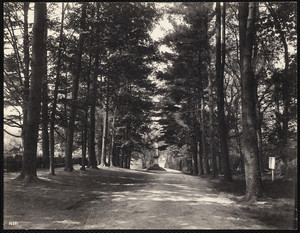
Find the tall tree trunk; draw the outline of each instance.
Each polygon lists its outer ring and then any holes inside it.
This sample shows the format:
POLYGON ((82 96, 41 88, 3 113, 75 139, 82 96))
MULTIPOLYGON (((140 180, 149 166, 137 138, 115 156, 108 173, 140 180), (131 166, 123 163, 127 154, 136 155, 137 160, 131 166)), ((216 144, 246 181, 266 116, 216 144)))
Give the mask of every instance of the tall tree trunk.
MULTIPOLYGON (((99 37, 97 37, 96 44, 95 52, 94 71, 92 80, 91 84, 91 88, 90 105, 91 105, 90 112, 90 134, 89 155, 89 164, 88 166, 92 168, 97 168, 97 164, 95 146, 95 110, 96 106, 97 90, 97 80, 99 69, 99 37)), ((97 1, 97 19, 99 22, 99 4, 97 1)), ((100 33, 99 32, 99 26, 97 26, 96 29, 96 34, 100 33)), ((93 19, 94 14, 94 10, 92 16, 93 19)), ((94 30, 94 27, 92 27, 92 30, 94 30)))
POLYGON ((197 155, 198 171, 198 175, 202 175, 204 174, 203 163, 202 156, 201 145, 200 141, 197 141, 197 155))
MULTIPOLYGON (((77 112, 77 102, 78 94, 79 82, 81 70, 81 63, 82 53, 84 41, 84 35, 82 32, 79 36, 78 46, 78 50, 76 56, 75 69, 73 75, 72 97, 71 108, 71 112, 69 120, 68 128, 67 145, 66 151, 67 151, 65 159, 65 170, 68 171, 73 171, 72 155, 73 149, 73 137, 75 121, 76 116, 77 112)), ((86 3, 82 3, 82 8, 81 29, 85 29, 86 7, 86 3)))
MULTIPOLYGON (((47 70, 47 50, 45 45, 44 52, 44 78, 42 84, 42 151, 43 153, 42 158, 43 168, 49 168, 49 137, 48 126, 49 122, 48 105, 48 91, 47 70)), ((46 28, 45 31, 44 39, 46 42, 47 36, 47 30, 46 28)), ((47 28, 47 24, 46 27, 47 28)))
POLYGON ((123 168, 124 166, 124 168, 128 168, 128 150, 129 149, 125 148, 125 152, 124 155, 125 153, 124 162, 123 168))
MULTIPOLYGON (((142 159, 142 169, 146 169, 147 168, 146 163, 146 156, 143 152, 142 159)), ((197 166, 197 165, 198 164, 194 165, 197 166)), ((197 155, 196 154, 196 156, 197 156, 197 155)), ((196 174, 197 176, 197 173, 196 174)))
POLYGON ((60 80, 61 60, 62 52, 63 32, 64 15, 65 11, 64 3, 62 3, 62 14, 61 19, 60 36, 59 41, 58 54, 56 70, 56 76, 55 83, 52 109, 50 121, 50 174, 54 175, 55 174, 54 163, 55 141, 54 137, 55 119, 57 102, 58 94, 58 89, 60 80))
MULTIPOLYGON (((208 38, 208 19, 207 15, 201 20, 201 24, 199 27, 199 33, 201 33, 199 36, 202 38, 200 47, 198 51, 199 72, 198 91, 197 96, 198 106, 198 110, 200 105, 200 117, 199 122, 201 130, 202 154, 203 155, 205 172, 207 174, 211 174, 210 170, 208 154, 206 148, 206 134, 205 121, 204 92, 204 83, 208 78, 208 72, 209 56, 208 51, 209 47, 208 38)), ((200 168, 199 171, 201 171, 200 168)))
POLYGON ((87 146, 87 142, 88 138, 87 139, 88 125, 88 105, 87 103, 85 107, 84 123, 82 133, 82 162, 80 170, 86 170, 85 167, 87 165, 86 162, 87 146))
POLYGON ((115 154, 114 152, 115 160, 115 166, 119 167, 120 165, 120 160, 119 162, 120 158, 119 160, 120 154, 120 147, 116 145, 115 148, 115 154))
MULTIPOLYGON (((198 170, 197 153, 197 144, 196 139, 197 141, 197 136, 196 136, 198 132, 197 131, 197 113, 196 115, 197 110, 195 108, 195 110, 192 114, 191 119, 192 117, 193 121, 194 133, 193 131, 194 137, 192 139, 191 145, 192 153, 191 160, 192 158, 192 163, 191 167, 192 169, 191 174, 196 175, 194 176, 198 175, 198 170)), ((195 104, 194 105, 195 107, 195 104)))
POLYGON ((123 168, 124 166, 123 167, 124 155, 124 147, 120 147, 120 150, 121 154, 120 152, 121 155, 119 160, 120 164, 120 167, 123 168))
POLYGON ((213 77, 211 74, 208 78, 208 86, 209 104, 209 152, 211 160, 212 176, 214 179, 217 175, 217 168, 215 150, 215 145, 214 141, 215 141, 214 122, 214 108, 213 89, 213 77))
MULTIPOLYGON (((64 141, 65 149, 64 154, 65 152, 65 158, 67 155, 67 146, 68 130, 68 120, 66 117, 66 123, 67 123, 65 127, 64 128, 65 139, 64 141)), ((65 100, 64 105, 64 112, 67 116, 68 114, 67 104, 65 100)), ((69 90, 65 89, 64 94, 64 99, 67 100, 68 95, 68 91, 69 90)), ((69 73, 66 73, 66 80, 67 78, 67 74, 69 73)))
POLYGON ((89 72, 87 76, 87 90, 86 103, 84 107, 84 118, 82 134, 82 161, 80 170, 84 171, 87 169, 85 169, 87 161, 86 157, 87 153, 87 149, 88 133, 88 119, 89 101, 90 79, 91 60, 92 60, 91 55, 90 53, 89 64, 89 72))
MULTIPOLYGON (((90 52, 89 60, 89 67, 87 77, 87 90, 86 103, 84 107, 84 118, 82 134, 82 159, 81 170, 85 171, 86 161, 87 148, 88 134, 88 114, 90 98, 89 96, 90 82, 90 73, 92 57, 90 52)), ((92 47, 92 43, 90 41, 90 50, 91 52, 92 47)))
POLYGON ((108 167, 112 166, 111 165, 111 149, 112 145, 110 144, 109 143, 108 150, 108 154, 107 152, 108 158, 108 167))
POLYGON ((260 111, 260 105, 259 102, 256 106, 256 111, 257 127, 256 131, 258 147, 259 160, 259 164, 261 175, 264 171, 264 163, 263 152, 262 135, 262 128, 261 130, 262 124, 262 115, 260 111))
POLYGON ((235 121, 234 128, 236 136, 237 146, 238 146, 239 158, 237 164, 236 164, 233 166, 234 170, 238 168, 239 166, 241 167, 241 171, 245 172, 244 171, 244 158, 242 150, 240 135, 240 133, 238 127, 237 117, 235 117, 235 121))
POLYGON ((30 91, 29 97, 28 110, 24 143, 24 151, 22 163, 22 169, 20 175, 17 179, 24 179, 26 183, 31 182, 37 180, 36 167, 37 145, 39 125, 40 118, 41 104, 41 92, 45 66, 44 62, 46 42, 45 40, 46 20, 47 12, 46 3, 35 3, 34 10, 34 24, 33 28, 32 51, 32 69, 30 91))
POLYGON ((256 3, 239 3, 239 23, 240 45, 241 71, 242 85, 242 117, 243 135, 242 140, 244 159, 245 167, 246 189, 246 194, 244 198, 245 201, 249 201, 258 200, 256 199, 262 195, 262 187, 261 174, 259 168, 259 159, 257 142, 256 129, 255 89, 256 87, 252 67, 252 54, 254 30, 255 18, 255 13, 256 3))
POLYGON ((108 160, 111 161, 111 165, 109 161, 109 165, 109 166, 114 165, 115 165, 114 157, 113 154, 114 150, 115 138, 115 125, 117 108, 115 106, 114 110, 112 122, 111 131, 112 133, 111 138, 111 142, 109 152, 109 157, 110 159, 108 160))
POLYGON ((121 156, 122 156, 122 163, 121 167, 124 168, 126 168, 127 156, 127 151, 125 150, 127 150, 125 146, 122 151, 123 152, 121 156))
POLYGON ((129 81, 128 86, 128 95, 129 93, 128 106, 129 118, 127 124, 127 129, 126 127, 127 132, 126 133, 128 143, 129 141, 129 145, 130 146, 126 147, 126 159, 127 163, 126 168, 130 169, 130 165, 132 149, 133 149, 131 134, 132 135, 131 131, 132 129, 132 107, 133 109, 132 102, 132 85, 131 81, 129 81))
MULTIPOLYGON (((217 95, 217 99, 218 119, 217 117, 218 123, 218 133, 220 145, 220 149, 221 153, 218 160, 219 164, 219 170, 223 172, 224 161, 223 158, 224 154, 223 149, 224 149, 221 140, 222 140, 224 144, 224 137, 223 140, 221 139, 223 136, 220 131, 221 131, 221 127, 224 127, 220 121, 221 121, 221 114, 222 108, 221 103, 221 99, 223 95, 223 83, 221 83, 220 79, 222 78, 221 73, 221 44, 221 9, 220 2, 217 2, 216 5, 216 57, 216 75, 217 95), (222 93, 219 92, 222 91, 222 93)), ((224 122, 225 124, 225 119, 224 122)))
MULTIPOLYGON (((261 174, 262 174, 264 170, 263 166, 263 162, 262 145, 262 133, 261 129, 262 123, 262 117, 260 104, 258 100, 258 95, 257 91, 258 87, 258 81, 256 76, 254 75, 256 89, 255 87, 255 100, 256 118, 256 130, 257 142, 258 150, 259 162, 259 166, 261 174)), ((253 60, 255 61, 257 55, 254 55, 253 60)), ((256 53, 256 49, 254 49, 254 53, 256 53)), ((255 62, 254 63, 255 65, 255 62)))
POLYGON ((102 151, 102 145, 103 129, 103 121, 100 117, 100 124, 101 122, 100 129, 100 133, 98 137, 98 141, 97 146, 98 150, 97 155, 97 161, 98 165, 101 164, 101 160, 102 156, 101 157, 102 151))
POLYGON ((101 166, 106 166, 106 154, 107 144, 108 120, 108 87, 108 80, 106 80, 107 82, 107 88, 106 93, 107 91, 106 98, 105 115, 103 119, 103 126, 102 143, 101 162, 101 166))
MULTIPOLYGON (((199 114, 196 114, 196 118, 197 126, 195 127, 198 131, 198 136, 196 140, 197 145, 196 146, 197 159, 198 175, 202 175, 204 174, 203 161, 203 157, 202 155, 203 151, 201 147, 202 143, 202 139, 201 124, 201 118, 199 114)), ((197 98, 196 105, 196 109, 199 110, 200 108, 200 101, 198 96, 197 98)), ((200 91, 198 87, 198 91, 197 95, 200 96, 200 91)))
POLYGON ((131 150, 128 150, 127 159, 127 164, 126 168, 130 169, 131 161, 131 152, 132 154, 131 150))
MULTIPOLYGON (((261 133, 262 119, 261 108, 260 103, 258 98, 258 94, 259 82, 257 73, 256 69, 258 57, 258 44, 256 40, 257 39, 254 39, 253 58, 252 66, 255 82, 256 87, 255 88, 255 98, 256 118, 256 130, 257 140, 259 159, 259 166, 261 174, 262 174, 264 170, 263 163, 262 142, 262 131, 261 133)), ((258 9, 259 11, 258 7, 255 13, 255 18, 258 17, 258 9)))
POLYGON ((29 89, 29 67, 30 63, 29 56, 29 43, 28 24, 28 18, 29 2, 24 2, 24 39, 23 43, 24 47, 24 89, 23 108, 23 121, 22 136, 23 146, 24 144, 24 140, 26 128, 27 116, 28 109, 29 89))
POLYGON ((216 4, 216 73, 217 93, 217 97, 218 119, 218 128, 220 140, 221 155, 222 159, 222 163, 224 167, 224 179, 227 181, 232 181, 232 177, 230 167, 228 149, 227 141, 228 135, 227 128, 225 120, 224 105, 224 76, 225 54, 225 14, 226 6, 223 1, 223 29, 222 33, 223 37, 222 53, 221 50, 221 13, 220 4, 218 1, 216 4), (222 58, 223 62, 222 64, 221 59, 222 58))
POLYGON ((197 142, 194 142, 193 148, 192 161, 192 165, 193 175, 198 175, 198 168, 197 153, 197 142))
POLYGON ((128 148, 126 147, 125 147, 124 154, 125 155, 123 160, 124 160, 123 168, 128 168, 128 154, 129 156, 128 152, 128 148))
MULTIPOLYGON (((90 138, 89 161, 89 167, 96 168, 97 168, 96 154, 95 147, 95 116, 96 98, 96 82, 95 80, 97 77, 96 73, 94 79, 93 77, 91 92, 91 101, 90 120, 90 138)), ((96 55, 95 63, 97 62, 98 64, 98 58, 97 60, 98 55, 96 55)), ((97 64, 95 69, 98 69, 98 65, 97 64)))
POLYGON ((82 131, 82 157, 81 166, 80 170, 85 171, 86 169, 85 170, 86 162, 86 148, 87 136, 86 131, 87 133, 86 129, 87 130, 86 128, 88 127, 84 126, 84 129, 82 131))
MULTIPOLYGON (((202 93, 201 100, 201 123, 202 141, 202 149, 204 160, 205 173, 208 175, 211 174, 210 170, 208 154, 206 148, 206 133, 205 122, 205 118, 204 111, 205 113, 204 102, 204 97, 202 93)), ((203 91, 202 92, 203 94, 203 91)))
MULTIPOLYGON (((92 65, 92 51, 94 50, 93 45, 93 36, 90 37, 89 46, 89 55, 88 72, 86 76, 87 82, 87 86, 86 103, 84 107, 84 120, 83 124, 84 126, 82 134, 83 138, 82 139, 82 163, 81 170, 85 170, 85 165, 91 166, 93 167, 92 163, 96 163, 96 167, 97 166, 97 162, 95 156, 91 155, 94 153, 95 155, 95 146, 94 148, 94 152, 91 152, 92 148, 91 147, 91 133, 92 135, 94 132, 94 139, 95 137, 95 118, 94 119, 93 123, 89 126, 93 125, 93 127, 92 127, 94 131, 92 134, 90 131, 90 129, 88 126, 89 110, 89 105, 94 101, 90 95, 90 91, 91 79, 90 80, 92 65), (88 145, 89 151, 89 155, 88 164, 86 164, 87 160, 86 158, 87 156, 87 143, 88 145), (94 157, 94 161, 90 163, 92 157, 94 157)), ((94 108, 90 110, 93 111, 95 117, 95 115, 95 105, 94 108)), ((92 13, 92 19, 94 16, 94 10, 92 13)), ((91 116, 91 121, 93 120, 91 116)), ((92 30, 93 32, 93 28, 92 26, 92 30)), ((93 96, 93 92, 92 90, 92 94, 93 96)), ((96 61, 95 64, 96 66, 96 61)), ((93 83, 93 78, 92 81, 93 83)))

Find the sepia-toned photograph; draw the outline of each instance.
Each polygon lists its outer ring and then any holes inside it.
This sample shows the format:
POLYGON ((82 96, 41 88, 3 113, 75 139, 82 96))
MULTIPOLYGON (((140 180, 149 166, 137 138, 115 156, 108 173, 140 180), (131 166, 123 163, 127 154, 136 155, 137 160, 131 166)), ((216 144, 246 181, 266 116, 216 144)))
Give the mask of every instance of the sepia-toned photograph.
POLYGON ((267 2, 21 2, 6 2, 2 3, 3 15, 3 186, 2 194, 3 206, 2 230, 228 230, 298 230, 297 159, 298 109, 297 69, 297 1, 267 2))

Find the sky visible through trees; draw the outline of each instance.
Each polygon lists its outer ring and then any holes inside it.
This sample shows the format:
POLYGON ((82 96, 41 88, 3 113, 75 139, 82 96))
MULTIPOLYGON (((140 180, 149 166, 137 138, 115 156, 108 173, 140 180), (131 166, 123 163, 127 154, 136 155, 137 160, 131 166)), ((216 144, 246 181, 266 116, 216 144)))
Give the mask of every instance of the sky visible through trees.
POLYGON ((66 171, 74 171, 73 164, 81 164, 81 170, 88 168, 97 169, 111 166, 130 169, 133 164, 139 164, 142 170, 153 166, 155 150, 159 151, 165 167, 183 171, 196 176, 221 177, 226 181, 233 181, 235 174, 243 174, 246 184, 244 201, 252 202, 263 196, 263 179, 269 172, 269 157, 276 157, 276 176, 295 178, 296 171, 297 97, 296 79, 297 75, 296 50, 297 41, 296 26, 296 2, 227 2, 181 2, 165 3, 143 2, 100 2, 30 3, 16 2, 3 2, 4 38, 4 158, 12 157, 14 161, 22 161, 19 179, 28 183, 38 180, 36 168, 50 169, 50 174, 55 175, 55 167, 63 166, 66 171))

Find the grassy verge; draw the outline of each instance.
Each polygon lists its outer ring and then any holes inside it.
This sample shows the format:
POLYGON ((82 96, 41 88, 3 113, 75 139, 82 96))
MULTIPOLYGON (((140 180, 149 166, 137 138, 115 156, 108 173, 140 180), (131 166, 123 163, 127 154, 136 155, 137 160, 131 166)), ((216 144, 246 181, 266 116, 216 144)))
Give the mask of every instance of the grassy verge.
MULTIPOLYGON (((270 226, 275 227, 279 229, 293 229, 295 226, 295 209, 296 187, 295 180, 292 179, 278 178, 272 181, 270 175, 264 175, 262 180, 263 182, 263 194, 261 198, 259 198, 258 202, 251 205, 242 204, 240 208, 244 210, 248 213, 249 217, 254 218, 270 226)), ((244 175, 239 174, 235 174, 233 177, 234 182, 226 182, 221 179, 212 179, 210 182, 215 190, 220 193, 224 193, 232 197, 243 196, 245 193, 246 186, 245 179, 244 175)))

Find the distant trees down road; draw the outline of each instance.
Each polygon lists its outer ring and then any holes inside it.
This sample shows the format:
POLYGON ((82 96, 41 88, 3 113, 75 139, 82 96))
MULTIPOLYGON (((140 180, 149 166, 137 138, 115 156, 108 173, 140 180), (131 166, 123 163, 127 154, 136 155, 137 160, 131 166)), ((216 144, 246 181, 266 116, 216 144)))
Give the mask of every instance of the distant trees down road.
POLYGON ((244 200, 251 203, 261 197, 263 189, 262 178, 269 170, 268 163, 269 157, 276 157, 276 175, 295 177, 296 166, 297 98, 296 79, 297 75, 296 50, 297 41, 296 30, 296 2, 228 2, 181 2, 165 3, 143 2, 75 2, 55 3, 3 2, 4 35, 4 153, 5 158, 22 154, 22 166, 19 179, 27 183, 38 181, 37 172, 37 154, 41 151, 42 167, 50 170, 50 174, 54 175, 59 156, 65 159, 60 162, 67 172, 72 172, 74 160, 80 158, 81 170, 113 166, 130 169, 133 161, 139 161, 144 168, 151 165, 157 141, 159 155, 165 159, 167 168, 189 166, 188 170, 192 175, 217 177, 223 175, 225 181, 234 181, 234 175, 239 172, 245 175, 246 187, 244 200), (163 26, 167 19, 171 28, 164 30, 160 39, 155 39, 152 33, 163 26))

